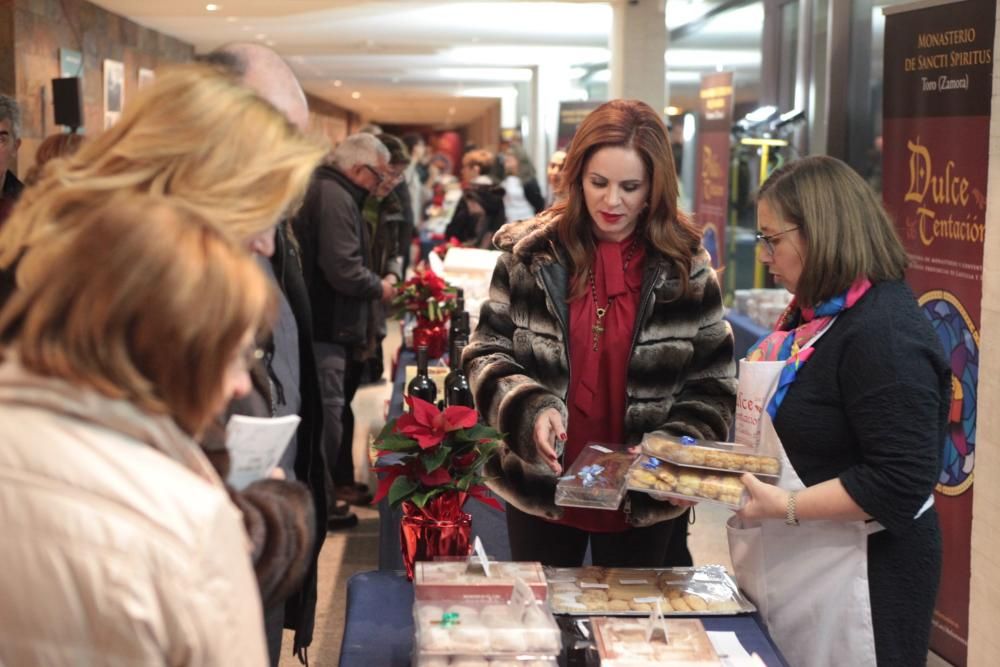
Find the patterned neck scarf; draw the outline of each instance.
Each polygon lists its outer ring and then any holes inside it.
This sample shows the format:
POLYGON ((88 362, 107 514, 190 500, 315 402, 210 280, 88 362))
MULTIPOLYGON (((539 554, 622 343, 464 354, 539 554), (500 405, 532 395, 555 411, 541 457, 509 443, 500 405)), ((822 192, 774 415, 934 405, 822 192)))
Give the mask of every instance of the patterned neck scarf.
POLYGON ((767 408, 768 414, 774 419, 779 408, 802 366, 814 354, 813 346, 802 348, 832 322, 833 318, 854 305, 873 286, 867 278, 862 276, 847 291, 819 304, 812 308, 800 308, 794 298, 778 320, 775 331, 761 338, 747 353, 747 361, 786 361, 782 369, 774 395, 767 408))

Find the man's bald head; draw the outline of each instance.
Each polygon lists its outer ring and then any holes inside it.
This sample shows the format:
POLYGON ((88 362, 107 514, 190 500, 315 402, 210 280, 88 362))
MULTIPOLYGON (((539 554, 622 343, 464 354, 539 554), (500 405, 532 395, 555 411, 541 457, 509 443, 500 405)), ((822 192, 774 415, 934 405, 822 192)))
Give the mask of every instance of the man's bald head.
POLYGON ((207 60, 218 63, 234 71, 243 82, 285 114, 288 120, 305 132, 309 123, 308 106, 304 92, 290 67, 277 53, 267 47, 254 43, 233 43, 222 46, 211 53, 207 60))

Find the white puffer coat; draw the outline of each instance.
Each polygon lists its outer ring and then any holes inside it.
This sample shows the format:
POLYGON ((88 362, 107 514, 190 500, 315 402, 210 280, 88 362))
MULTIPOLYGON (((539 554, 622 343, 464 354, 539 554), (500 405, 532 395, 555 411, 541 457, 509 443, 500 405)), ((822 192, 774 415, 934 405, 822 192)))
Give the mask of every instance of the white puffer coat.
POLYGON ((150 417, 125 401, 113 400, 58 380, 28 373, 13 359, 0 366, 0 665, 267 665, 261 607, 241 516, 198 446, 167 417, 150 417))

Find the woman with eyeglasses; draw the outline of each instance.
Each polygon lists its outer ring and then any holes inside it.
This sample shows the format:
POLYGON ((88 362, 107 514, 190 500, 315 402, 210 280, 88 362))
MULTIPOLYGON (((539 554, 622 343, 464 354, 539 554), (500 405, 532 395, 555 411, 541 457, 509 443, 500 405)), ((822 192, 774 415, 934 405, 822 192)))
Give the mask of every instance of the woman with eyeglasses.
POLYGON ((771 362, 775 387, 762 416, 762 442, 783 451, 785 464, 778 485, 764 484, 752 475, 744 476, 750 499, 729 523, 730 546, 739 583, 759 606, 770 633, 791 665, 924 665, 941 566, 941 538, 933 498, 948 421, 952 376, 935 333, 903 278, 908 258, 878 197, 858 174, 835 158, 817 156, 799 160, 774 171, 758 194, 759 258, 776 280, 795 296, 774 331, 750 349, 749 362, 771 362))
POLYGON ((690 564, 682 507, 630 491, 619 510, 564 508, 553 503, 556 485, 590 441, 621 449, 637 444, 644 434, 655 431, 723 440, 729 429, 735 405, 733 337, 723 317, 720 287, 696 229, 677 208, 677 180, 662 114, 637 100, 614 100, 592 111, 578 128, 563 169, 566 199, 536 218, 503 226, 493 240, 503 252, 494 271, 489 300, 482 305, 479 324, 462 358, 479 410, 488 423, 508 435, 488 474, 490 487, 507 501, 508 530, 513 560, 537 560, 549 565, 580 566, 589 543, 595 565, 649 566, 690 564))
POLYGON ((10 665, 151 664, 218 665, 267 665, 261 604, 242 516, 196 440, 231 399, 247 394, 255 333, 274 319, 276 300, 268 280, 245 251, 199 212, 161 197, 123 191, 88 209, 62 209, 51 222, 59 229, 42 233, 22 255, 20 272, 26 279, 0 312, 0 523, 5 527, 0 552, 0 663, 10 665))

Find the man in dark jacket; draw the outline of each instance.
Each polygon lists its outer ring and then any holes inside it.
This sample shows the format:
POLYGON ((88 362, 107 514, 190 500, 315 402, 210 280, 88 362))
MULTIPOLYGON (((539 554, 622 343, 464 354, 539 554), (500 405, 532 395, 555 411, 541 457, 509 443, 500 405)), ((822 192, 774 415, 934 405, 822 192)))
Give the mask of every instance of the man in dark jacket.
POLYGON ((21 143, 20 134, 20 113, 18 103, 11 97, 0 93, 0 225, 2 225, 24 187, 10 169, 14 161, 21 143))
POLYGON ((336 466, 341 448, 352 447, 353 427, 349 433, 344 425, 353 426, 353 414, 350 407, 371 353, 368 343, 372 308, 378 301, 389 302, 394 295, 397 275, 380 275, 372 264, 370 231, 361 214, 365 199, 387 179, 389 151, 374 135, 359 133, 345 138, 331 153, 331 164, 317 169, 302 207, 294 221, 294 230, 302 246, 304 272, 313 310, 313 335, 324 410, 324 446, 334 485, 344 497, 344 490, 351 489, 360 496, 368 490, 355 486, 352 466, 336 466))
MULTIPOLYGON (((289 480, 297 480, 308 487, 314 511, 307 511, 305 516, 313 517, 316 537, 301 586, 289 594, 274 595, 279 601, 270 604, 265 600, 265 626, 272 665, 278 664, 283 628, 295 630, 293 651, 304 663, 313 637, 317 593, 318 559, 328 525, 325 457, 322 446, 322 409, 311 336, 312 316, 297 245, 287 220, 270 232, 254 238, 248 248, 260 258, 262 268, 273 277, 279 290, 279 316, 262 358, 253 370, 256 404, 230 405, 230 412, 271 417, 298 413, 301 422, 279 465, 289 480)), ((285 114, 290 121, 303 130, 308 128, 309 116, 306 98, 293 72, 277 54, 262 45, 239 43, 222 47, 205 58, 209 62, 223 66, 285 114)), ((275 495, 290 495, 287 489, 268 498, 263 492, 268 486, 263 485, 262 492, 236 499, 251 522, 258 513, 269 534, 270 550, 276 550, 275 544, 284 545, 285 557, 289 550, 282 537, 302 521, 289 503, 279 504, 275 495)), ((280 492, 282 485, 272 484, 273 490, 280 492)), ((329 517, 334 522, 344 518, 329 517)), ((261 579, 260 565, 255 565, 261 579)))

